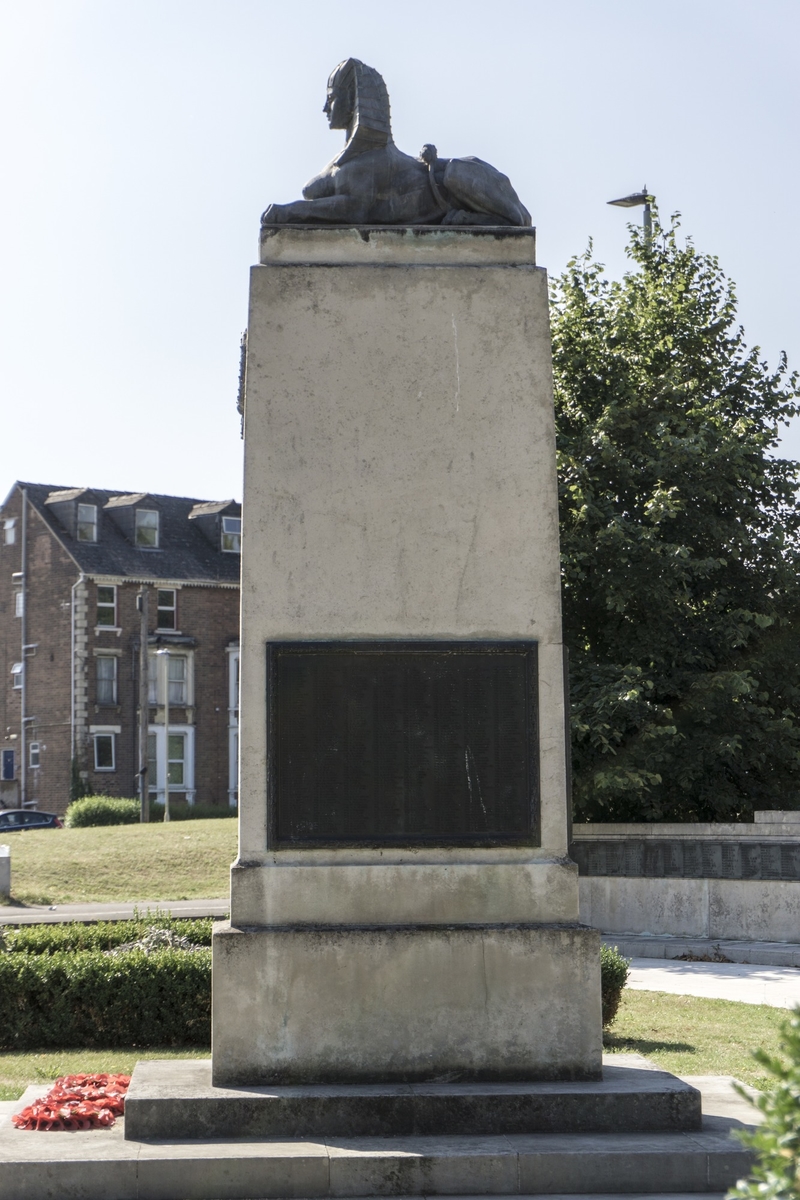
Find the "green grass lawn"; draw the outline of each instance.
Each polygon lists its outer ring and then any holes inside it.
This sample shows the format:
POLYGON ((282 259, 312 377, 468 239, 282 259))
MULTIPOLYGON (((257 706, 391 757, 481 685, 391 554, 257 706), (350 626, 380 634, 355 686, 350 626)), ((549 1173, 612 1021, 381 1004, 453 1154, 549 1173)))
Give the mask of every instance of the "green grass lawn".
MULTIPOLYGON (((767 1007, 651 992, 627 991, 612 1031, 606 1035, 606 1052, 639 1052, 675 1075, 706 1074, 731 1075, 756 1087, 763 1086, 767 1079, 749 1054, 757 1045, 773 1052, 778 1050, 779 1026, 787 1016, 786 1011, 767 1007)), ((102 1051, 73 1050, 19 1053, 0 1052, 0 1099, 17 1099, 28 1085, 42 1083, 43 1094, 49 1082, 60 1075, 100 1071, 129 1074, 139 1059, 207 1058, 211 1050, 141 1050, 127 1047, 102 1051)))
POLYGON ((210 898, 225 896, 229 891, 229 869, 237 851, 237 819, 231 818, 58 830, 54 829, 16 833, 11 839, 12 903, 45 904, 210 898))
POLYGON ((0 1052, 0 1100, 14 1100, 20 1097, 27 1087, 34 1084, 42 1084, 42 1095, 46 1092, 51 1082, 60 1076, 83 1073, 118 1073, 131 1074, 137 1061, 155 1059, 172 1059, 209 1058, 211 1049, 146 1049, 125 1048, 105 1051, 87 1050, 30 1052, 26 1053, 0 1052))
POLYGON ((777 1053, 781 1023, 787 1019, 787 1010, 728 1001, 626 989, 617 1018, 605 1036, 605 1052, 639 1053, 675 1075, 729 1075, 758 1088, 764 1087, 768 1077, 750 1055, 752 1050, 758 1046, 772 1053, 777 1053))

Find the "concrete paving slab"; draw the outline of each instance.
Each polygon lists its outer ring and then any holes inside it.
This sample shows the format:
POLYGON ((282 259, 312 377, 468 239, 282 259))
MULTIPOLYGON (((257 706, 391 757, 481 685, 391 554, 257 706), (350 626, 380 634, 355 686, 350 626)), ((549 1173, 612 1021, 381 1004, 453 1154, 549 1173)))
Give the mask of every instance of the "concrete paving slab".
POLYGON ((329 1151, 323 1143, 301 1142, 252 1142, 233 1140, 223 1143, 196 1141, 130 1144, 138 1145, 137 1169, 138 1191, 137 1200, 162 1200, 166 1197, 184 1200, 239 1200, 300 1197, 323 1197, 329 1194, 329 1151))
POLYGON ((739 1083, 732 1076, 688 1075, 681 1078, 700 1092, 702 1097, 703 1129, 710 1128, 709 1123, 720 1119, 733 1125, 752 1127, 762 1122, 762 1113, 739 1094, 736 1086, 744 1088, 749 1097, 755 1098, 758 1094, 757 1089, 739 1083))
POLYGON ((729 1187, 750 1168, 751 1156, 728 1137, 721 1140, 716 1134, 623 1134, 616 1135, 583 1135, 579 1138, 545 1135, 508 1138, 519 1154, 519 1190, 539 1194, 562 1191, 607 1193, 613 1189, 625 1192, 646 1191, 657 1182, 658 1189, 701 1192, 729 1187))
POLYGON ((669 993, 730 1000, 752 1004, 761 1004, 781 1008, 792 1008, 800 1004, 800 971, 793 968, 767 967, 752 964, 663 961, 635 958, 631 962, 631 968, 627 986, 633 990, 663 991, 669 993))
POLYGON ((218 899, 176 900, 144 900, 121 903, 89 903, 43 906, 32 905, 21 907, 14 905, 0 906, 0 925, 55 924, 73 922, 90 923, 131 919, 137 916, 146 916, 148 912, 168 913, 177 918, 228 918, 230 911, 230 897, 218 899))
POLYGON ((336 1197, 362 1196, 366 1193, 404 1195, 415 1192, 438 1195, 458 1191, 470 1191, 480 1194, 508 1194, 518 1191, 518 1165, 516 1152, 503 1137, 450 1137, 446 1138, 418 1138, 352 1139, 327 1143, 330 1159, 330 1195, 336 1197))

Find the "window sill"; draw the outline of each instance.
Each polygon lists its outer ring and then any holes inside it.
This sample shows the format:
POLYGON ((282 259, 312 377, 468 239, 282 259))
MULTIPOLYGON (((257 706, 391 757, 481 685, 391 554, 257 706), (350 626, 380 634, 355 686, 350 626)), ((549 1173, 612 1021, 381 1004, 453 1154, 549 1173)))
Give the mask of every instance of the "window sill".
POLYGON ((95 635, 102 633, 112 633, 118 636, 122 633, 122 628, 118 626, 97 625, 95 628, 95 635))

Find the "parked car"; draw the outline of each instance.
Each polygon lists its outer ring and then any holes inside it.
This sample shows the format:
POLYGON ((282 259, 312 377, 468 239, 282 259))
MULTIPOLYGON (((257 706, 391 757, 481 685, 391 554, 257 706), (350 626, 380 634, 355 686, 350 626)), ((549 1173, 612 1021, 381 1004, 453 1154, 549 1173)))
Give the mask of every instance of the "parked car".
POLYGON ((12 809, 10 810, 0 810, 0 834, 11 831, 49 828, 64 828, 63 822, 57 815, 30 809, 12 809))

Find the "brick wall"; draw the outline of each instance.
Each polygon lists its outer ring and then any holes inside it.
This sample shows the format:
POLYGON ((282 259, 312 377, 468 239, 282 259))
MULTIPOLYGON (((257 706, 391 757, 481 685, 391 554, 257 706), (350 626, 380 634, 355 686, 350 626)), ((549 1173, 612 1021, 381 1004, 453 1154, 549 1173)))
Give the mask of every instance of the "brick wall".
MULTIPOLYGON (((27 768, 27 802, 43 810, 63 812, 68 801, 70 773, 70 663, 71 587, 77 577, 77 568, 33 508, 28 506, 27 603, 27 643, 35 647, 26 657, 28 717, 25 742, 28 755, 31 742, 39 742, 39 766, 27 768)), ((14 748, 18 783, 13 789, 4 784, 0 797, 7 808, 19 804, 21 692, 12 689, 11 664, 21 661, 20 619, 14 616, 14 594, 17 590, 11 576, 21 568, 21 495, 16 491, 2 515, 17 517, 16 545, 0 547, 0 619, 4 663, 0 717, 3 747, 14 748)))
MULTIPOLYGON (((101 578, 89 578, 75 589, 76 640, 76 756, 89 790, 117 796, 138 795, 138 647, 140 620, 136 605, 140 583, 101 578), (117 661, 117 703, 98 704, 96 663, 98 652, 112 655, 117 661), (115 771, 95 771, 92 727, 118 727, 115 737, 115 771), (117 626, 112 629, 97 626, 97 583, 117 585, 117 626)), ((39 766, 27 768, 27 801, 42 810, 63 813, 69 803, 71 772, 71 675, 73 588, 79 578, 79 568, 32 505, 28 506, 27 642, 36 648, 27 658, 27 713, 36 719, 27 723, 26 743, 39 742, 39 766)), ((185 585, 177 588, 178 630, 194 640, 194 705, 171 709, 170 725, 187 724, 195 726, 195 803, 228 805, 228 646, 239 637, 239 591, 235 586, 185 585)), ((21 622, 15 615, 15 584, 11 576, 21 568, 21 492, 15 488, 1 514, 2 520, 16 518, 15 544, 5 546, 0 529, 0 746, 15 750, 16 780, 0 784, 0 805, 15 808, 20 802, 21 697, 12 685, 12 664, 21 661, 21 622)), ((150 593, 150 631, 156 630, 156 587, 165 585, 153 580, 150 593)), ((150 707, 150 723, 163 723, 163 708, 150 707)))

